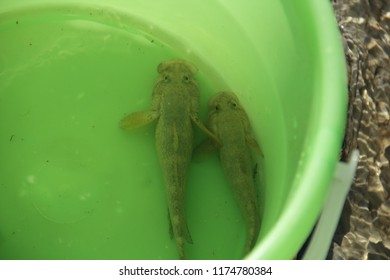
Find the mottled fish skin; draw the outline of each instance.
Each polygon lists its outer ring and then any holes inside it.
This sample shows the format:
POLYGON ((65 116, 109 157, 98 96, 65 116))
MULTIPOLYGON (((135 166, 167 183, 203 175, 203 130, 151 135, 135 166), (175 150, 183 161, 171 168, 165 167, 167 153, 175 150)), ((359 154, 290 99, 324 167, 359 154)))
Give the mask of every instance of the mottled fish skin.
POLYGON ((219 146, 219 155, 221 164, 225 175, 228 179, 247 226, 247 240, 244 252, 245 255, 254 247, 259 233, 260 225, 260 220, 257 194, 254 183, 254 164, 252 158, 253 149, 258 155, 262 155, 259 147, 256 141, 251 135, 251 127, 246 113, 241 106, 235 94, 228 92, 220 92, 210 100, 209 105, 210 109, 208 122, 209 128, 217 137, 221 142, 221 146, 219 146))
POLYGON ((163 173, 166 189, 170 222, 171 226, 170 231, 176 239, 180 259, 185 259, 184 245, 186 241, 193 244, 187 225, 185 213, 184 197, 186 181, 193 150, 193 130, 192 123, 194 123, 212 138, 216 138, 207 129, 198 118, 199 102, 199 88, 194 76, 197 71, 195 67, 187 62, 180 60, 171 60, 160 63, 157 69, 159 74, 154 87, 152 99, 152 107, 150 111, 133 113, 123 119, 120 126, 123 128, 132 128, 144 125, 158 119, 155 133, 157 153, 163 173))

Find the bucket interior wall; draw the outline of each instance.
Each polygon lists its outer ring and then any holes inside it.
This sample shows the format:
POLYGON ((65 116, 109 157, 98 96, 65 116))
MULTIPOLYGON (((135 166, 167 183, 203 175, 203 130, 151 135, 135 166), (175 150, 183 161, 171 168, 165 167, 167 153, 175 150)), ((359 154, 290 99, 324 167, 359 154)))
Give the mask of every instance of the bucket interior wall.
MULTIPOLYGON (((201 119, 207 120, 207 100, 218 91, 227 90, 235 92, 249 115, 255 136, 263 149, 264 159, 258 162, 260 197, 262 217, 259 241, 249 258, 291 259, 304 241, 319 214, 335 167, 342 138, 346 104, 344 64, 341 45, 329 3, 278 1, 220 1, 190 1, 184 5, 181 1, 111 1, 104 5, 92 0, 68 1, 62 4, 48 0, 4 1, 0 2, 0 259, 177 259, 176 244, 169 237, 164 185, 155 152, 153 125, 129 133, 118 129, 118 121, 127 113, 149 109, 157 65, 160 61, 177 57, 190 61, 197 66, 201 93, 201 119)), ((203 162, 194 162, 191 166, 186 197, 187 213, 194 244, 186 247, 189 259, 240 259, 245 240, 245 227, 215 154, 203 162)), ((197 130, 195 139, 198 144, 205 136, 197 130)))

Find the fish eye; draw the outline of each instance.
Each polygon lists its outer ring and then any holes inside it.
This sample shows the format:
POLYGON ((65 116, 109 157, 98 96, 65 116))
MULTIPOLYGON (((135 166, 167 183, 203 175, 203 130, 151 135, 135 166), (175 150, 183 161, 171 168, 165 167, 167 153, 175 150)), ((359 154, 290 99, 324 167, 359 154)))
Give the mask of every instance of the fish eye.
POLYGON ((237 107, 237 103, 233 101, 230 102, 230 106, 233 110, 234 109, 237 107))
POLYGON ((188 81, 189 83, 190 77, 188 75, 184 75, 183 78, 183 82, 187 83, 188 81))
POLYGON ((168 75, 164 75, 163 78, 164 81, 167 82, 169 81, 169 76, 168 75))

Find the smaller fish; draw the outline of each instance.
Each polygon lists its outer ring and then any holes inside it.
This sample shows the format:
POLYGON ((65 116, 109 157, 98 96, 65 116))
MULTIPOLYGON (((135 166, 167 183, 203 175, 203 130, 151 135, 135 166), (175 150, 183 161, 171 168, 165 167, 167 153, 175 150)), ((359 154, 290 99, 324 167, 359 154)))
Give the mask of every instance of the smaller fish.
POLYGON ((209 101, 208 129, 220 140, 221 144, 217 143, 211 139, 207 139, 198 147, 196 153, 202 153, 211 151, 218 148, 220 160, 225 176, 228 178, 237 202, 246 223, 247 231, 247 240, 244 252, 245 254, 249 253, 256 243, 260 228, 260 218, 257 195, 254 183, 254 171, 255 165, 252 159, 252 154, 253 150, 257 155, 263 156, 258 144, 251 134, 251 129, 248 117, 235 94, 230 92, 220 92, 209 101))

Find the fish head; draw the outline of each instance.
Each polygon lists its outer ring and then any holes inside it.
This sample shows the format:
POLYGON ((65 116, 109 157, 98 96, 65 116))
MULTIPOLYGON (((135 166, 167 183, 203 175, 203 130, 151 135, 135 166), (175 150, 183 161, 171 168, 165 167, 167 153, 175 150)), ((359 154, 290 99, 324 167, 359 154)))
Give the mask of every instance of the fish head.
POLYGON ((235 93, 223 91, 218 93, 212 98, 210 99, 209 103, 208 126, 218 137, 220 130, 227 126, 231 125, 241 118, 243 114, 243 110, 235 93))
POLYGON ((235 112, 240 111, 242 110, 241 106, 237 97, 234 93, 230 92, 227 92, 223 91, 225 92, 220 92, 215 95, 209 102, 209 116, 211 116, 222 113, 231 112, 235 112))
POLYGON ((157 70, 160 75, 156 83, 169 84, 179 84, 184 86, 186 85, 195 84, 196 86, 196 81, 194 77, 197 71, 196 67, 190 63, 182 60, 178 60, 174 59, 174 60, 163 61, 158 65, 157 70))

